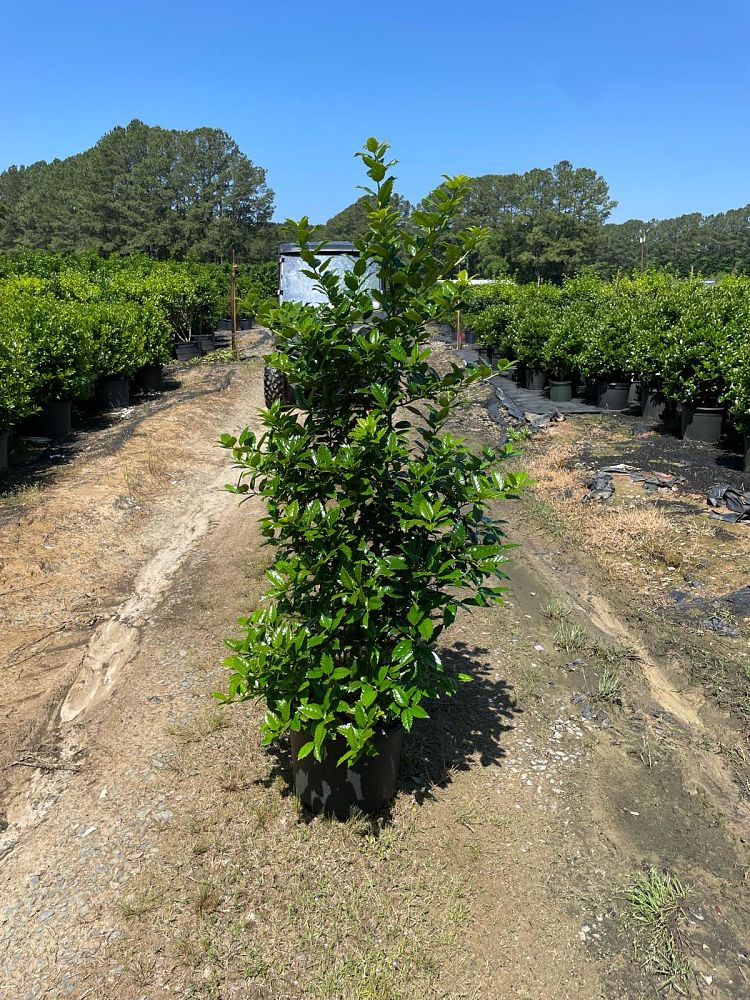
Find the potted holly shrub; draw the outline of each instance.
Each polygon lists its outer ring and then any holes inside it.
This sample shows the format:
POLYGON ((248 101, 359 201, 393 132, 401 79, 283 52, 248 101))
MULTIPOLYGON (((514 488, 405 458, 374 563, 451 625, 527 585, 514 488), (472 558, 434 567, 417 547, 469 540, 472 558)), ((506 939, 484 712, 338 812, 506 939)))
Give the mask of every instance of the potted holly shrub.
POLYGON ((720 401, 727 406, 734 424, 744 437, 744 471, 750 473, 750 279, 744 276, 734 276, 723 279, 719 290, 726 300, 725 311, 727 320, 726 335, 726 349, 722 352, 719 363, 724 388, 720 401))
POLYGON ((581 339, 577 312, 566 297, 564 292, 560 292, 552 317, 542 355, 544 364, 550 374, 550 401, 567 402, 572 399, 573 389, 573 378, 581 348, 581 339))
POLYGON ((296 793, 311 809, 345 816, 353 805, 370 812, 383 807, 395 792, 401 734, 426 717, 432 700, 451 696, 465 676, 445 667, 436 644, 461 609, 501 601, 506 545, 499 524, 488 516, 489 505, 517 493, 525 477, 497 471, 498 456, 488 449, 477 455, 444 428, 463 388, 489 371, 481 365, 439 373, 431 364, 425 326, 452 316, 461 294, 460 284, 447 280, 484 234, 474 228, 455 237, 450 229, 467 189, 467 178, 448 178, 406 228, 395 197, 386 144, 369 139, 361 156, 373 186, 368 228, 357 244, 360 256, 352 271, 339 279, 309 245, 316 235, 305 218, 296 228, 303 259, 328 298, 318 307, 287 304, 270 308, 261 318, 275 333, 275 349, 267 360, 295 386, 296 405, 275 403, 261 415, 265 430, 259 438, 251 430, 221 440, 233 453, 238 478, 233 492, 262 496, 268 510, 261 527, 276 556, 267 574, 270 586, 258 610, 241 622, 242 635, 229 641, 229 687, 220 699, 263 699, 266 709, 262 732, 265 745, 290 733, 296 793), (374 268, 380 274, 381 290, 368 289, 367 278, 374 268))
POLYGON ((134 301, 114 302, 92 303, 89 307, 88 321, 92 324, 94 343, 94 368, 99 377, 98 393, 100 402, 106 410, 129 406, 129 379, 141 365, 145 349, 149 308, 134 301))
POLYGON ((72 400, 90 396, 94 378, 93 357, 93 339, 90 325, 86 320, 86 310, 80 303, 55 299, 45 296, 24 303, 22 307, 24 318, 32 334, 32 351, 33 363, 38 375, 38 398, 41 404, 39 427, 42 434, 51 437, 64 437, 70 432, 72 424, 71 416, 72 400))
POLYGON ((501 280, 488 285, 471 286, 462 297, 461 308, 462 321, 465 329, 471 331, 480 360, 492 366, 497 358, 507 359, 514 357, 509 331, 518 296, 518 288, 514 283, 507 280, 501 280))
POLYGON ((544 352, 546 343, 554 328, 560 292, 558 287, 548 285, 536 286, 529 285, 518 288, 516 307, 513 313, 510 325, 510 338, 516 356, 526 364, 526 386, 530 389, 542 390, 546 383, 546 373, 544 365, 544 352))
POLYGON ((665 354, 663 379, 665 393, 681 403, 682 419, 682 436, 691 440, 715 443, 721 436, 724 408, 720 401, 726 390, 722 360, 728 348, 728 330, 730 300, 722 291, 721 286, 706 286, 697 282, 691 284, 691 293, 685 303, 680 319, 671 330, 665 354))
POLYGON ((664 272, 651 271, 620 281, 622 309, 629 315, 632 338, 630 355, 633 374, 639 380, 641 388, 640 396, 641 412, 645 418, 662 419, 668 411, 669 400, 665 397, 663 383, 663 364, 673 328, 681 316, 688 283, 664 272))
POLYGON ((9 312, 2 310, 0 314, 0 471, 7 469, 9 436, 11 428, 39 409, 35 402, 36 374, 31 363, 31 340, 28 328, 24 325, 16 322, 9 312))
POLYGON ((621 410, 628 406, 631 381, 629 373, 629 355, 631 339, 627 317, 620 315, 616 305, 616 287, 589 274, 583 274, 565 283, 565 295, 575 312, 582 345, 579 357, 579 365, 590 383, 596 383, 596 402, 602 409, 621 410))

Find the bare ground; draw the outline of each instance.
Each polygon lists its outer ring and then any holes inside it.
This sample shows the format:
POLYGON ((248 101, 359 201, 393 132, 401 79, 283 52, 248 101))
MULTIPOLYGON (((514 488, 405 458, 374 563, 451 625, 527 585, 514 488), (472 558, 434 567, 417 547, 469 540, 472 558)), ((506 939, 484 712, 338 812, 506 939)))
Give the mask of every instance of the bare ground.
MULTIPOLYGON (((4 671, 0 675, 6 827, 0 834, 0 997, 7 998, 333 998, 364 1000, 423 998, 630 998, 655 996, 670 972, 649 962, 650 928, 636 923, 625 889, 647 864, 676 873, 690 890, 668 925, 685 965, 672 985, 686 995, 737 999, 748 995, 748 804, 746 727, 735 703, 722 703, 685 649, 717 655, 716 638, 666 624, 658 586, 638 587, 653 568, 653 531, 631 541, 633 569, 623 569, 593 517, 574 492, 561 503, 551 481, 571 470, 549 456, 590 433, 573 422, 534 445, 528 460, 543 474, 525 502, 504 512, 513 539, 524 543, 513 562, 509 606, 459 618, 445 656, 476 679, 406 739, 399 794, 386 816, 342 824, 305 816, 289 793, 287 749, 268 752, 258 747, 259 707, 213 707, 208 694, 222 685, 222 641, 262 591, 265 557, 255 530, 259 510, 216 489, 227 476, 225 454, 214 447, 218 433, 254 422, 260 399, 259 369, 247 364, 180 370, 181 388, 136 407, 117 423, 86 435, 71 460, 0 515, 4 671), (619 685, 611 692, 601 680, 616 673, 619 685)), ((478 443, 498 437, 478 391, 457 424, 478 443)), ((251 356, 262 346, 252 334, 245 347, 251 356)))

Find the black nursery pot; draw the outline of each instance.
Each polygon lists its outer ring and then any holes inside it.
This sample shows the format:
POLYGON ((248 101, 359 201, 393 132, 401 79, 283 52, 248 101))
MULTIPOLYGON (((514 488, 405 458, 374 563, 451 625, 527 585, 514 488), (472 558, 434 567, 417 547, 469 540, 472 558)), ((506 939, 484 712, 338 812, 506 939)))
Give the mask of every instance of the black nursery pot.
POLYGON ((8 454, 9 432, 0 432, 0 472, 7 470, 8 466, 8 454))
POLYGON ((643 383, 642 390, 642 416, 647 419, 652 419, 657 420, 662 419, 665 410, 666 400, 660 389, 655 386, 650 386, 643 383))
POLYGON ((98 396, 101 404, 104 409, 116 409, 129 406, 130 401, 129 392, 129 383, 126 377, 103 379, 99 386, 98 396))
POLYGON ((40 432, 44 437, 55 438, 65 438, 72 430, 72 408, 70 400, 47 400, 39 416, 38 423, 40 432))
POLYGON ((681 408, 682 424, 682 435, 683 439, 699 442, 710 443, 717 443, 721 436, 724 411, 722 407, 697 407, 683 403, 681 408))
POLYGON ((175 356, 178 361, 186 361, 201 357, 201 348, 199 343, 192 341, 187 342, 180 342, 175 345, 175 356))
POLYGON ((531 390, 536 390, 540 391, 544 389, 546 382, 546 372, 542 369, 529 369, 527 372, 527 376, 526 387, 531 390))
POLYGON ((323 762, 318 762, 311 753, 300 761, 297 755, 302 746, 312 739, 311 734, 291 732, 294 790, 299 799, 313 812, 347 818, 355 807, 366 813, 374 813, 385 807, 395 797, 403 729, 398 726, 373 738, 378 755, 363 758, 352 767, 338 766, 337 761, 347 750, 348 744, 342 739, 324 742, 323 762))
POLYGON ((160 391, 163 387, 163 366, 160 364, 151 364, 142 367, 136 374, 135 381, 138 388, 142 391, 160 391))
POLYGON ((608 410, 622 410, 627 408, 630 390, 630 382, 605 382, 601 387, 598 403, 599 407, 608 410))
POLYGON ((213 332, 208 334, 202 334, 197 338, 202 354, 207 354, 216 350, 216 344, 213 332))

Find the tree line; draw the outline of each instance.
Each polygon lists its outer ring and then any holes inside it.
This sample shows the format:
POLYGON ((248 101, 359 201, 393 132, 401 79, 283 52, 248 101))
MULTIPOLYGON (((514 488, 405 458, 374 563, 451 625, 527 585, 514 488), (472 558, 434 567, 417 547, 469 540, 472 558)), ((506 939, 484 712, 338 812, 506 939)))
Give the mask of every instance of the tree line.
MULTIPOLYGON (((670 219, 645 221, 636 219, 617 224, 606 221, 616 204, 611 198, 606 180, 590 168, 575 168, 565 160, 548 169, 532 169, 524 174, 486 175, 472 179, 457 228, 471 225, 488 227, 490 238, 469 260, 469 269, 479 277, 488 278, 507 275, 520 282, 559 282, 589 267, 605 278, 644 268, 666 268, 681 276, 750 273, 750 205, 714 215, 690 214, 670 219)), ((322 233, 330 239, 357 239, 365 231, 369 201, 365 195, 326 222, 322 233)), ((420 207, 429 207, 429 194, 420 207)))
POLYGON ((128 126, 114 128, 93 147, 75 156, 21 167, 13 166, 0 174, 0 249, 43 249, 58 253, 144 253, 155 259, 223 260, 235 249, 246 259, 266 259, 277 240, 271 220, 275 195, 266 182, 266 169, 255 165, 228 134, 218 129, 201 128, 190 131, 166 130, 133 119, 128 126))
MULTIPOLYGON (((267 184, 266 170, 251 161, 228 134, 218 129, 168 130, 134 120, 109 132, 92 148, 69 158, 12 167, 0 173, 0 249, 43 249, 58 253, 145 254, 155 259, 228 260, 233 248, 245 262, 274 260, 287 228, 272 221, 274 193, 267 184)), ((559 282, 589 267, 606 277, 639 268, 642 256, 645 267, 666 267, 681 275, 750 272, 750 206, 708 216, 695 213, 664 220, 608 222, 614 206, 606 180, 594 170, 563 160, 551 167, 510 174, 488 174, 471 179, 465 204, 454 224, 457 232, 468 225, 488 227, 490 238, 469 260, 469 268, 480 277, 508 275, 521 282, 559 282)), ((371 197, 364 195, 323 224, 319 234, 327 239, 352 240, 363 236, 371 197)), ((406 220, 413 208, 404 198, 397 203, 406 220)), ((431 194, 417 208, 429 208, 431 194)))

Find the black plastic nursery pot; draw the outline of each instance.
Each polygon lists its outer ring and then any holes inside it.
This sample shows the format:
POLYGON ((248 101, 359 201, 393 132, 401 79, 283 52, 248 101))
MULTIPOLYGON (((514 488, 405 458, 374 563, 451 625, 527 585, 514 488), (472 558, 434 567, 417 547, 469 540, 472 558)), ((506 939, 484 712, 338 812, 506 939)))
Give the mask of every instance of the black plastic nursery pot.
POLYGON ((144 391, 160 391, 163 387, 163 366, 160 364, 152 364, 141 367, 136 374, 135 379, 136 384, 139 390, 144 391))
POLYGON ((572 400, 572 381, 559 381, 551 380, 549 397, 552 402, 567 402, 572 400))
POLYGON ((546 374, 544 370, 540 369, 528 369, 526 375, 526 387, 531 390, 540 390, 544 389, 546 382, 546 374))
POLYGON ((217 330, 222 331, 231 331, 232 327, 232 323, 230 319, 223 319, 218 321, 217 330))
POLYGON ((311 753, 300 761, 297 755, 302 746, 312 739, 311 734, 291 732, 294 791, 299 798, 313 813, 322 813, 344 819, 349 816, 353 807, 367 813, 374 813, 385 807, 395 797, 403 729, 399 726, 373 737, 377 755, 363 758, 352 767, 338 766, 337 762, 349 745, 343 740, 326 741, 323 746, 323 760, 319 763, 311 753))
POLYGON ((708 443, 717 443, 721 437, 724 409, 720 407, 698 407, 683 403, 681 409, 682 437, 687 440, 708 443))
POLYGON ((588 405, 597 405, 601 392, 601 385, 598 380, 593 379, 589 376, 584 376, 581 381, 578 388, 579 396, 581 396, 588 405))
POLYGON ((0 432, 0 472, 7 470, 8 466, 8 458, 9 432, 0 432))
POLYGON ((175 345, 175 356, 178 361, 185 361, 192 360, 201 356, 201 348, 199 343, 192 341, 187 342, 180 342, 175 345))
POLYGON ((213 333, 199 335, 197 339, 200 347, 201 353, 204 355, 216 350, 216 342, 213 333))
POLYGON ((44 437, 55 438, 65 438, 72 430, 72 406, 70 400, 47 400, 39 415, 38 424, 40 432, 44 437))
POLYGON ((746 472, 750 472, 750 435, 745 431, 744 438, 744 448, 743 471, 746 472))
POLYGON ((246 331, 253 329, 254 323, 254 316, 238 316, 238 330, 246 331))
POLYGON ((477 355, 480 363, 492 367, 492 362, 491 349, 485 346, 478 346, 476 348, 477 355))
POLYGON ((644 384, 642 388, 641 401, 641 410, 643 418, 658 420, 663 417, 667 401, 660 389, 653 387, 644 384))
POLYGON ((622 410, 627 408, 630 390, 630 382, 607 382, 601 384, 598 402, 599 408, 610 410, 622 410))
POLYGON ((99 385, 98 392, 99 401, 104 409, 116 409, 129 406, 130 399, 128 378, 124 377, 111 378, 102 380, 99 385))

